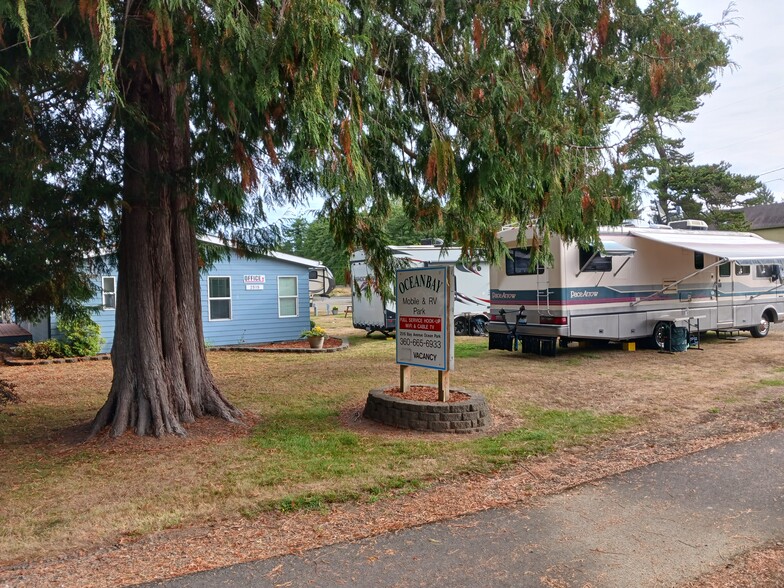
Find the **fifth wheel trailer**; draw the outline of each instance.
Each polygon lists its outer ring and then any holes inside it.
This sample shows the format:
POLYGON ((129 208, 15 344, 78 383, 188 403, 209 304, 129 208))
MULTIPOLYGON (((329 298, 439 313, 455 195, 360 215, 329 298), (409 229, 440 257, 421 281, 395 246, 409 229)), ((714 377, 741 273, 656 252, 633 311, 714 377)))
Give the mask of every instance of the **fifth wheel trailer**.
MULTIPOLYGON (((412 245, 408 246, 390 246, 391 251, 402 267, 422 267, 430 265, 452 265, 455 269, 455 335, 484 335, 489 307, 489 267, 484 262, 472 267, 465 267, 460 261, 461 248, 443 248, 439 245, 412 245)), ((354 327, 367 331, 368 335, 376 331, 389 335, 395 330, 396 320, 396 305, 394 300, 384 300, 377 292, 366 293, 372 277, 363 250, 352 253, 350 261, 352 290, 352 314, 354 327), (356 287, 361 290, 357 295, 356 287)))
POLYGON ((490 349, 511 349, 521 343, 523 350, 554 354, 557 340, 562 345, 581 340, 624 341, 651 339, 661 348, 674 327, 686 328, 691 332, 745 330, 755 337, 766 337, 771 324, 784 321, 784 244, 766 240, 754 234, 723 231, 679 230, 668 227, 624 227, 600 229, 602 250, 586 249, 565 242, 554 235, 551 240, 553 268, 532 267, 530 245, 533 232, 529 229, 519 241, 519 227, 507 227, 498 234, 510 251, 506 264, 490 268, 491 306, 488 328, 490 349))

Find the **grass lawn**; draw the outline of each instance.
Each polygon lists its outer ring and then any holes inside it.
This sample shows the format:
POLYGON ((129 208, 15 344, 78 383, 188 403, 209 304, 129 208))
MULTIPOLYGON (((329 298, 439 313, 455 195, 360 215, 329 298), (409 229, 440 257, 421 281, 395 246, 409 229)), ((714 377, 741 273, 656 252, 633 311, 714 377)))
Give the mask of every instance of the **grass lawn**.
MULTIPOLYGON (((363 421, 359 416, 368 390, 397 382, 393 339, 366 338, 342 315, 317 318, 330 334, 351 337, 351 347, 343 352, 305 355, 210 352, 209 359, 221 390, 247 414, 247 426, 230 426, 208 418, 191 428, 187 439, 138 439, 129 434, 118 440, 79 441, 86 425, 104 401, 112 378, 110 361, 0 368, 0 378, 12 382, 24 403, 3 407, 0 418, 0 563, 20 561, 140 536, 160 530, 253 516, 270 509, 285 511, 322 507, 335 501, 374 501, 466 474, 491 472, 537 455, 573 445, 610 440, 648 427, 677 430, 703 418, 720 419, 741 408, 783 402, 781 351, 784 337, 776 330, 767 339, 728 344, 708 336, 704 350, 671 355, 651 351, 623 352, 616 348, 560 350, 558 357, 549 358, 486 350, 487 339, 459 338, 452 384, 486 395, 497 423, 488 434, 456 436, 400 432, 363 421)), ((437 372, 414 369, 414 383, 436 383, 437 372)))

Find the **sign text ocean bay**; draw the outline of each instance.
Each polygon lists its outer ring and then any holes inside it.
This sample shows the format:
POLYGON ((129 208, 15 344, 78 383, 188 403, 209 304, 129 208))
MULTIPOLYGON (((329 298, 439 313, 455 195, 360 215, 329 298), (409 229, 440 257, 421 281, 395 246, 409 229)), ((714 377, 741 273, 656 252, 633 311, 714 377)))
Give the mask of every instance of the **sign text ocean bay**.
POLYGON ((450 282, 452 268, 442 266, 398 270, 396 277, 397 309, 397 329, 396 358, 397 364, 429 368, 444 371, 452 368, 454 358, 451 342, 451 289, 446 287, 450 282))

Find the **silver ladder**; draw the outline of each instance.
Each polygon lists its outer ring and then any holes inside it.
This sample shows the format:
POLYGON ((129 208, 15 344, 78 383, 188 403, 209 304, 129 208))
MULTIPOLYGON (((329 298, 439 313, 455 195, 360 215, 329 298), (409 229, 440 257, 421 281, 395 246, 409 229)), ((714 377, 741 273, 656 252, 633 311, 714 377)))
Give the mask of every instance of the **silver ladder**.
POLYGON ((550 314, 550 298, 549 277, 545 277, 547 270, 542 273, 537 272, 537 310, 541 313, 545 312, 550 314), (542 303, 542 302, 544 302, 544 309, 542 303), (542 287, 543 283, 545 287, 542 287))

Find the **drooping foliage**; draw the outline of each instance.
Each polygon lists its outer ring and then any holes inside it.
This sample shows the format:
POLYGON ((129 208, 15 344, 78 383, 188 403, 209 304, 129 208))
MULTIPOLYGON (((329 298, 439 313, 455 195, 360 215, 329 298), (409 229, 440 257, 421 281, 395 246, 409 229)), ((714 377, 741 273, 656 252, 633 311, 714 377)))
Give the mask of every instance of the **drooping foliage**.
POLYGON ((98 245, 111 243, 110 219, 107 215, 115 205, 119 180, 116 164, 117 132, 109 123, 110 111, 93 108, 90 63, 76 52, 78 47, 93 44, 93 38, 80 18, 61 12, 62 7, 51 3, 29 4, 4 2, 0 9, 0 307, 13 307, 19 318, 36 318, 47 311, 70 312, 91 294, 85 255, 98 245), (69 38, 68 44, 60 44, 59 38, 69 38))
POLYGON ((47 209, 31 195, 67 189, 85 204, 73 205, 60 193, 44 199, 91 220, 78 244, 81 251, 111 236, 105 225, 119 205, 121 139, 140 115, 122 99, 128 67, 144 67, 146 55, 176 55, 177 69, 164 73, 183 85, 182 115, 190 120, 191 165, 187 172, 196 196, 190 215, 200 229, 264 248, 281 236, 263 223, 269 205, 294 202, 314 193, 324 195, 332 232, 341 245, 380 254, 386 243, 375 233, 379 221, 390 214, 392 198, 402 198, 408 214, 427 232, 437 226, 445 239, 494 258, 501 252, 491 236, 500 223, 535 220, 544 244, 551 230, 576 239, 591 239, 595 225, 625 216, 634 204, 622 168, 642 170, 672 144, 663 126, 691 120, 702 95, 715 89, 715 71, 727 65, 727 42, 716 29, 680 12, 674 0, 656 0, 643 10, 633 0, 500 2, 332 1, 249 2, 236 0, 123 2, 114 0, 66 1, 21 0, 1 7, 2 28, 3 130, 10 138, 3 152, 30 169, 8 168, 4 210, 47 209), (632 120, 631 140, 615 145, 610 126, 621 113, 632 120), (139 42, 138 64, 121 58, 139 42), (143 15, 151 26, 137 28, 131 15, 143 15), (28 182, 27 197, 17 194, 21 178, 28 182))
POLYGON ((269 205, 298 203, 316 194, 325 199, 324 212, 334 242, 346 250, 365 249, 377 277, 388 275, 392 266, 385 252, 391 233, 383 227, 398 199, 416 228, 497 262, 504 251, 493 235, 504 222, 534 223, 538 245, 546 245, 552 231, 583 242, 595 238, 597 226, 626 217, 634 204, 624 158, 647 150, 659 135, 638 133, 618 144, 612 126, 627 104, 636 104, 641 115, 689 111, 682 87, 693 93, 711 89, 713 70, 723 65, 727 46, 716 31, 682 14, 672 0, 656 0, 643 10, 632 0, 433 1, 397 0, 21 0, 0 3, 0 158, 9 166, 0 166, 0 283, 7 284, 29 253, 40 259, 21 299, 9 298, 20 287, 0 288, 0 305, 25 299, 31 309, 84 293, 85 279, 66 280, 78 274, 80 253, 116 243, 119 270, 113 388, 93 430, 111 422, 114 435, 132 425, 139 433, 184 433, 182 425, 205 413, 235 419, 239 413, 220 395, 209 372, 200 335, 196 232, 219 234, 242 250, 259 251, 281 236, 264 222, 269 205))
MULTIPOLYGON (((283 231, 283 236, 279 247, 281 251, 320 261, 331 270, 338 284, 350 284, 349 256, 348 251, 338 243, 330 230, 329 220, 322 215, 310 221, 303 217, 299 217, 287 224, 283 231)), ((428 239, 432 241, 431 234, 440 232, 440 226, 427 231, 416 227, 405 211, 402 202, 394 201, 391 206, 389 215, 384 222, 376 223, 376 232, 383 233, 382 240, 397 245, 411 245, 418 244, 428 239)))

